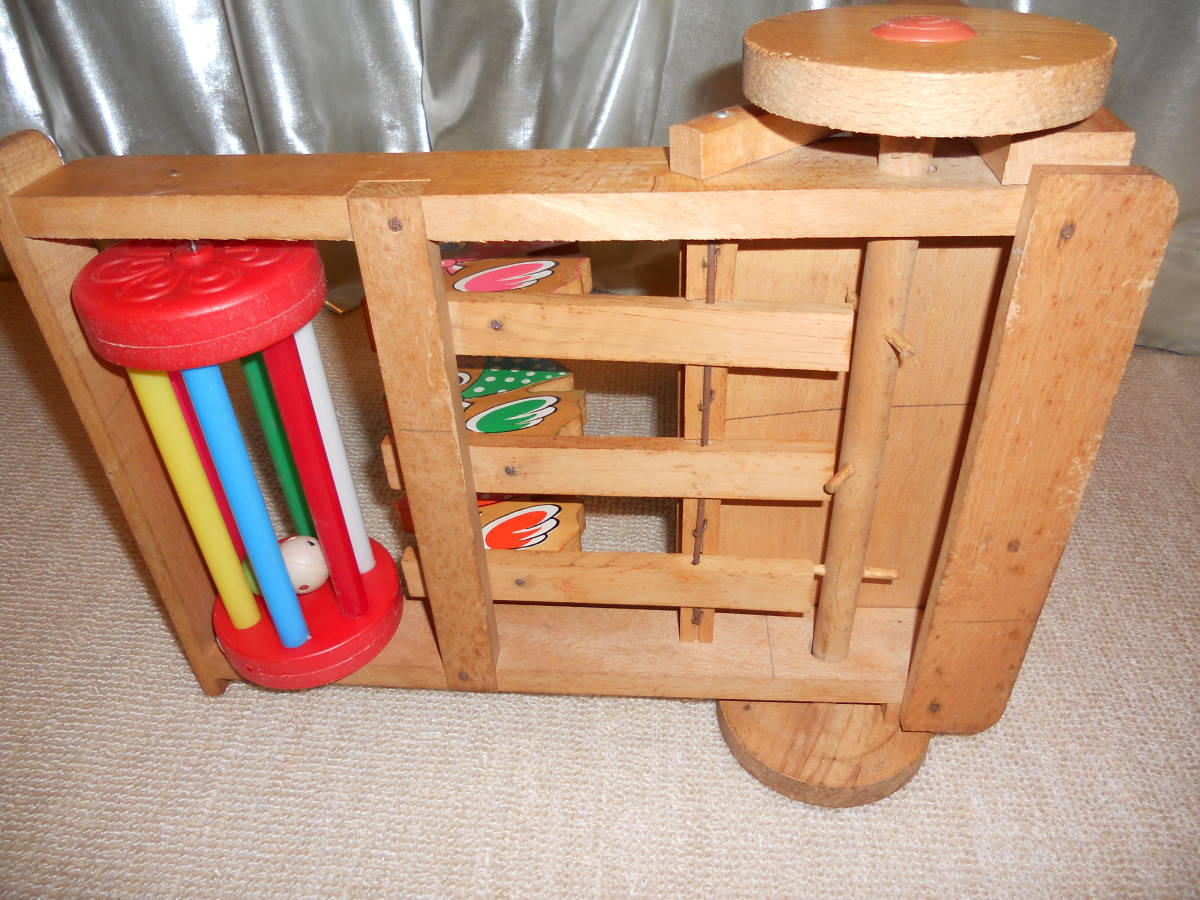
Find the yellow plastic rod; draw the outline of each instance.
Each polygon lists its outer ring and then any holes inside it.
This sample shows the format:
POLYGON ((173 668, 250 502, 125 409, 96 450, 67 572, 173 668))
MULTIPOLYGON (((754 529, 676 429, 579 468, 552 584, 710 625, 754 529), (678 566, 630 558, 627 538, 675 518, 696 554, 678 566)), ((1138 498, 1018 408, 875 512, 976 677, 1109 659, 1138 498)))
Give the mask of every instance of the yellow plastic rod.
POLYGON ((239 629, 252 627, 260 621, 261 613, 248 585, 242 566, 224 522, 171 384, 168 373, 129 369, 128 374, 174 488, 232 624, 239 629))

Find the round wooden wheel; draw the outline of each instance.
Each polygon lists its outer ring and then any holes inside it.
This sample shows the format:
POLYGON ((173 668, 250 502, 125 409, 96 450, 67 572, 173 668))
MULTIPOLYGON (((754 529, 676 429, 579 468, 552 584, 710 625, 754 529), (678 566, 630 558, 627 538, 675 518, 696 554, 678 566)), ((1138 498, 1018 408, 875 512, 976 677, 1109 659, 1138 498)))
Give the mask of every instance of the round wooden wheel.
POLYGON ((888 796, 909 781, 922 764, 930 737, 929 733, 901 731, 895 718, 888 716, 884 707, 876 704, 720 701, 717 712, 722 733, 739 764, 769 787, 795 800, 827 807, 849 807, 867 804, 888 796))
POLYGON ((913 5, 844 7, 794 13, 758 22, 745 32, 743 86, 746 97, 761 108, 790 119, 841 130, 896 136, 971 137, 1022 133, 1072 124, 1091 115, 1102 105, 1116 48, 1115 38, 1088 26, 1051 17, 1000 10, 913 5))

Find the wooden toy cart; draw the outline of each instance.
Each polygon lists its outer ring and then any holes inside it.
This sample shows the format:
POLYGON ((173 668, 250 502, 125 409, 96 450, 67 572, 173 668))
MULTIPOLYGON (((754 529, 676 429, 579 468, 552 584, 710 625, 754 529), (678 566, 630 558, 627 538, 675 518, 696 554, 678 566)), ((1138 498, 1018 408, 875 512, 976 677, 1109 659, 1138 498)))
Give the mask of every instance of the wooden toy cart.
POLYGON ((459 690, 714 698, 734 755, 769 786, 809 802, 851 806, 890 794, 918 769, 931 733, 977 733, 1000 718, 1062 552, 1175 215, 1174 191, 1155 174, 1128 164, 1134 135, 1100 106, 1114 47, 1108 36, 1070 23, 985 9, 953 11, 976 35, 955 44, 912 43, 870 33, 884 18, 935 15, 940 9, 854 7, 780 17, 746 33, 746 105, 675 126, 664 148, 360 155, 94 158, 63 166, 51 142, 32 132, 0 144, 3 244, 137 540, 198 681, 212 695, 236 677, 212 638, 213 589, 123 375, 91 353, 73 316, 68 290, 100 238, 313 239, 355 241, 418 547, 402 560, 409 599, 392 643, 345 683, 459 690), (455 354, 512 355, 679 365, 682 421, 677 437, 467 435, 455 377, 455 354), (681 241, 681 297, 445 293, 435 241, 681 241), (484 551, 475 492, 681 498, 678 554, 484 551))

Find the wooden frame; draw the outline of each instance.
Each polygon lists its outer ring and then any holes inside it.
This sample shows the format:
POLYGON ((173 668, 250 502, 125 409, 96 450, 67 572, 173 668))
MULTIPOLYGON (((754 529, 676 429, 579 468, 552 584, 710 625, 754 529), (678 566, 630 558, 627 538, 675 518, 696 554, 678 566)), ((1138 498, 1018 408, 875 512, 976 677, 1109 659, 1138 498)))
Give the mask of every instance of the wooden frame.
MULTIPOLYGON (((663 149, 270 157, 158 157, 85 160, 63 167, 46 139, 26 132, 0 144, 3 243, 146 559, 189 662, 206 693, 219 693, 234 674, 217 650, 209 623, 212 589, 123 378, 92 355, 75 326, 67 291, 96 238, 353 238, 361 261, 395 436, 421 549, 420 575, 430 605, 411 599, 393 643, 347 683, 429 688, 898 704, 905 729, 942 732, 976 732, 1001 713, 1057 563, 1175 214, 1173 192, 1158 176, 1137 167, 1035 166, 1028 184, 1004 184, 964 141, 939 143, 935 174, 910 184, 880 173, 868 143, 849 138, 787 149, 703 182, 671 169, 663 149), (920 284, 907 333, 914 354, 901 370, 892 440, 914 458, 889 455, 885 477, 902 486, 881 498, 867 562, 898 569, 896 581, 865 585, 848 658, 832 663, 811 656, 813 565, 797 558, 799 538, 821 559, 826 487, 830 482, 861 242, 865 238, 922 238, 914 279, 920 284), (709 447, 697 447, 694 417, 680 439, 467 438, 453 385, 454 353, 512 352, 686 363, 685 397, 705 364, 721 379, 720 432, 709 447), (737 242, 737 272, 724 271, 716 304, 669 298, 444 296, 432 240, 546 239, 737 242), (474 490, 657 494, 696 500, 722 498, 717 555, 692 573, 677 559, 553 555, 538 561, 483 554, 474 490), (671 609, 547 605, 539 590, 574 590, 582 604, 602 598, 594 566, 619 574, 658 603, 667 585, 700 586, 694 605, 710 609, 708 646, 683 643, 671 609), (979 282, 970 309, 955 308, 943 295, 979 282), (760 599, 720 603, 733 582, 753 586, 760 599), (916 520, 910 536, 877 526, 916 520), (892 558, 903 541, 919 548, 912 559, 892 558), (798 283, 819 299, 797 305, 798 283)), ((689 250, 683 297, 705 298, 693 279, 704 268, 689 250)))

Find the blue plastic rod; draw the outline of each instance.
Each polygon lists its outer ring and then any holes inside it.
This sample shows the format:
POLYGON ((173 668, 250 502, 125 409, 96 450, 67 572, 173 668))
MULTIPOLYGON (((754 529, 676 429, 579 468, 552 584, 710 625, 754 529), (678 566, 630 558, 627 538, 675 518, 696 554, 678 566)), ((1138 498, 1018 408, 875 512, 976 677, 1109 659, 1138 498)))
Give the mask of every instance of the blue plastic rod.
POLYGON ((242 434, 232 407, 219 366, 183 370, 182 374, 218 474, 275 628, 284 647, 293 648, 305 643, 310 635, 295 592, 284 564, 261 490, 251 465, 242 434))

